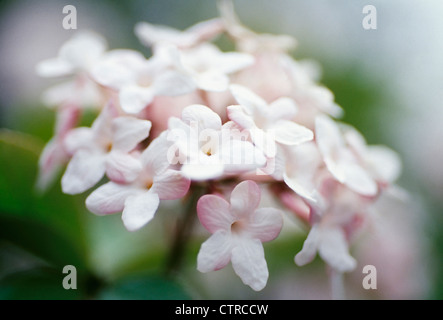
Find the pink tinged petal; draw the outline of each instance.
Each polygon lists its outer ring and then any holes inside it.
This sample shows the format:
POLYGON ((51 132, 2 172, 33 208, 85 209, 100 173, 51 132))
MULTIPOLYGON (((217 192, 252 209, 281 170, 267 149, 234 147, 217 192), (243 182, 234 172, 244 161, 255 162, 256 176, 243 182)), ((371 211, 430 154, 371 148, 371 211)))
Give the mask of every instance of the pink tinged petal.
POLYGON ((343 232, 337 228, 326 228, 322 230, 321 239, 319 246, 319 253, 323 260, 336 270, 340 272, 348 272, 353 270, 356 266, 356 261, 349 253, 348 249, 348 245, 343 232))
POLYGON ((108 182, 95 190, 87 197, 86 202, 86 206, 89 210, 95 214, 100 215, 104 215, 111 214, 123 211, 125 202, 128 197, 135 194, 134 193, 138 191, 132 187, 128 185, 119 184, 112 182, 108 182))
POLYGON ((257 112, 261 114, 265 113, 268 107, 266 101, 247 88, 240 85, 233 84, 230 86, 230 90, 236 100, 240 105, 244 106, 248 113, 252 115, 257 112))
POLYGON ((235 221, 235 217, 231 213, 230 208, 230 204, 226 200, 219 196, 213 195, 204 195, 198 200, 197 205, 197 212, 199 219, 201 223, 209 232, 214 233, 220 230, 229 231, 233 222, 235 221))
POLYGON ((231 260, 232 242, 229 232, 222 230, 216 232, 208 239, 202 244, 199 252, 197 258, 197 268, 200 272, 207 273, 205 272, 215 271, 224 268, 229 262, 231 260))
POLYGON ((69 194, 79 194, 89 189, 99 182, 104 175, 105 171, 105 155, 102 153, 96 153, 85 150, 78 150, 69 163, 61 181, 63 192, 69 194))
POLYGON ((162 174, 154 176, 153 183, 152 187, 150 191, 154 193, 157 193, 160 200, 171 200, 178 199, 184 196, 188 192, 190 185, 190 180, 183 176, 181 172, 175 170, 169 169, 162 174))
POLYGON ((343 164, 343 172, 345 173, 345 177, 344 184, 352 190, 362 195, 367 196, 375 196, 378 191, 378 187, 376 182, 371 177, 363 168, 358 165, 354 164, 343 164))
POLYGON ((215 71, 212 70, 197 74, 195 78, 198 88, 203 90, 213 92, 222 92, 227 90, 229 85, 230 80, 228 76, 222 73, 215 71))
POLYGON ((112 148, 124 152, 129 152, 133 150, 139 143, 148 137, 152 126, 151 122, 147 120, 143 120, 127 116, 122 117, 118 117, 112 121, 113 141, 112 148))
POLYGON ((122 219, 125 226, 129 231, 135 231, 141 228, 151 221, 155 214, 158 208, 160 200, 157 194, 148 191, 136 195, 132 195, 127 198, 124 205, 124 209, 122 215, 122 219))
POLYGON ((296 145, 313 140, 314 135, 311 130, 292 121, 286 120, 279 120, 272 125, 270 129, 274 131, 275 139, 279 143, 287 145, 296 145))
POLYGON ((366 160, 368 164, 369 169, 377 180, 381 180, 382 182, 393 183, 399 176, 401 172, 402 168, 402 164, 400 158, 397 153, 390 149, 384 146, 369 146, 367 149, 367 153, 366 160))
POLYGON ((36 65, 36 72, 39 76, 44 77, 56 77, 65 76, 71 74, 75 71, 75 67, 68 62, 62 59, 58 58, 51 59, 45 60, 41 62, 36 65))
POLYGON ((121 90, 119 94, 120 103, 123 111, 129 114, 137 114, 140 112, 151 103, 154 97, 154 91, 150 88, 146 88, 134 85, 130 85, 128 86, 124 86, 121 90))
POLYGON ((255 211, 252 216, 247 227, 246 228, 249 235, 253 238, 259 239, 261 242, 265 242, 273 240, 278 236, 282 228, 283 224, 283 219, 282 212, 274 208, 260 208, 255 211))
POLYGON ((112 150, 106 157, 106 174, 110 180, 119 183, 126 183, 133 182, 139 175, 142 170, 142 165, 139 159, 130 154, 115 150, 112 150))
POLYGON ((217 130, 221 129, 222 123, 220 116, 209 108, 209 107, 202 105, 195 104, 187 107, 183 110, 182 115, 182 120, 189 124, 197 126, 199 130, 208 129, 213 129, 217 130))
POLYGON ((251 215, 259 205, 261 197, 261 191, 258 185, 254 182, 250 180, 246 180, 238 184, 233 190, 230 198, 231 210, 235 216, 239 218, 251 215))
POLYGON ((153 84, 153 90, 155 93, 155 95, 172 96, 177 96, 186 94, 191 92, 196 89, 196 85, 192 78, 189 76, 176 71, 167 71, 156 78, 153 84))
POLYGON ((302 250, 295 256, 295 262, 298 266, 302 266, 307 264, 311 262, 314 258, 316 254, 320 240, 320 231, 318 225, 314 225, 311 229, 305 241, 304 242, 302 250))
POLYGON ((45 146, 40 156, 39 161, 39 169, 36 186, 39 191, 46 191, 51 184, 55 181, 59 172, 64 164, 69 160, 68 156, 58 141, 53 137, 45 146))
POLYGON ((239 105, 231 105, 233 106, 228 106, 227 110, 228 118, 237 124, 243 129, 249 129, 255 127, 255 123, 251 116, 246 114, 246 113, 243 107, 239 105))
POLYGON ((262 290, 266 285, 269 275, 267 265, 264 254, 264 249, 259 239, 241 239, 238 244, 232 251, 232 255, 231 260, 235 273, 240 277, 244 284, 250 286, 253 290, 258 291, 262 290))

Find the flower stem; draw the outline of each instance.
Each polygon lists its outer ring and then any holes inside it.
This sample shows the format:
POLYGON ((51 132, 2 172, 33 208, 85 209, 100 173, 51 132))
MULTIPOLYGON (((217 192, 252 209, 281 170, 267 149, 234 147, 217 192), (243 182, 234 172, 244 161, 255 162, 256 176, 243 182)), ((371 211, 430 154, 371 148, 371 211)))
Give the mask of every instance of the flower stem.
POLYGON ((182 265, 185 254, 188 241, 192 234, 193 227, 197 216, 196 209, 196 205, 198 200, 205 190, 205 188, 199 185, 192 185, 184 207, 184 212, 178 219, 170 251, 166 263, 165 272, 166 276, 172 276, 178 272, 182 265))
POLYGON ((332 300, 345 300, 345 293, 344 282, 343 273, 335 270, 336 269, 330 268, 329 269, 329 278, 330 282, 331 296, 332 300))

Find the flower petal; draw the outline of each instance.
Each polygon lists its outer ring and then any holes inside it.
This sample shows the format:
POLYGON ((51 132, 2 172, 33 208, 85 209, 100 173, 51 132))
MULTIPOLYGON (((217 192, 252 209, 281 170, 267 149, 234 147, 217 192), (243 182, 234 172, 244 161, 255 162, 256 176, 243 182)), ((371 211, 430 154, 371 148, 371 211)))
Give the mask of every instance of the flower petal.
POLYGON ((69 194, 78 194, 84 192, 98 183, 105 173, 105 155, 102 153, 96 153, 85 150, 78 150, 69 163, 61 181, 63 192, 69 194))
POLYGON ((210 71, 202 72, 195 76, 195 79, 199 88, 206 91, 215 92, 222 92, 227 90, 230 81, 228 76, 222 73, 212 70, 208 70, 210 71))
POLYGON ((226 52, 218 55, 218 59, 215 60, 216 65, 213 66, 217 68, 217 70, 224 74, 230 74, 238 71, 250 66, 254 64, 255 60, 254 56, 246 53, 232 52, 226 52))
POLYGON ((186 163, 182 166, 181 171, 184 176, 195 181, 199 181, 217 178, 223 175, 224 171, 224 165, 219 161, 212 161, 214 162, 200 163, 186 163))
POLYGON ((367 151, 367 156, 366 160, 368 164, 370 170, 376 179, 386 183, 393 183, 399 176, 401 172, 402 166, 401 160, 397 153, 390 149, 384 146, 368 146, 367 151))
POLYGON ((232 255, 231 260, 235 273, 240 277, 244 284, 249 285, 253 290, 258 291, 262 290, 266 285, 269 274, 266 261, 264 255, 264 249, 259 239, 243 239, 232 251, 232 255))
POLYGON ((290 145, 296 145, 313 140, 314 135, 311 130, 292 121, 286 120, 279 120, 273 124, 269 130, 274 130, 275 134, 275 140, 281 144, 290 145))
POLYGON ((196 89, 196 85, 192 78, 186 75, 179 72, 170 70, 165 72, 157 77, 156 78, 153 85, 153 90, 156 95, 173 96, 177 96, 186 94, 191 92, 196 89))
POLYGON ((240 105, 244 106, 248 113, 252 115, 257 112, 264 115, 268 107, 266 101, 257 95, 249 89, 243 86, 235 84, 230 85, 230 90, 236 100, 240 105))
POLYGON ((147 120, 143 120, 132 117, 126 116, 116 118, 112 121, 113 141, 113 149, 115 149, 124 152, 129 152, 133 150, 138 144, 140 142, 149 136, 149 133, 152 126, 151 122, 147 120))
POLYGON ((81 149, 92 149, 95 147, 93 131, 89 128, 85 127, 80 127, 72 130, 67 133, 63 141, 64 147, 68 153, 72 155, 81 149))
POLYGON ((226 266, 229 262, 231 258, 231 254, 232 246, 231 239, 228 232, 220 230, 215 233, 202 244, 199 252, 197 258, 197 268, 199 271, 204 273, 221 269, 226 266))
POLYGON ((124 207, 124 203, 128 196, 133 195, 137 190, 132 187, 127 185, 119 184, 112 182, 108 182, 95 190, 87 197, 86 202, 86 206, 89 210, 95 214, 99 215, 103 215, 110 214, 123 211, 124 207))
POLYGON ((258 239, 262 242, 270 241, 276 238, 279 234, 282 228, 283 224, 283 219, 282 212, 274 208, 260 208, 255 211, 252 216, 250 223, 247 227, 247 231, 251 234, 252 237, 258 239))
POLYGON ((182 175, 184 174, 179 171, 168 169, 163 174, 155 175, 151 191, 158 194, 160 200, 171 200, 178 199, 184 196, 188 192, 190 185, 190 180, 182 175))
POLYGON ((58 77, 67 75, 72 74, 75 70, 74 66, 68 62, 62 59, 58 58, 52 58, 54 59, 49 59, 39 62, 36 66, 36 72, 39 76, 44 77, 58 77))
POLYGON ((249 129, 255 127, 255 125, 254 121, 251 116, 246 114, 244 108, 240 105, 231 105, 233 106, 228 106, 227 111, 228 117, 242 128, 245 129, 249 129))
POLYGON ((134 85, 130 85, 128 86, 124 86, 121 90, 119 94, 120 103, 123 111, 129 114, 136 114, 140 112, 151 103, 154 97, 154 91, 150 88, 146 88, 134 85))
POLYGON ((345 177, 344 184, 352 190, 362 195, 369 196, 375 196, 378 191, 378 187, 375 181, 371 177, 363 168, 358 165, 354 164, 343 164, 343 170, 345 177))
POLYGON ((195 104, 187 107, 183 110, 182 115, 182 120, 189 124, 198 126, 199 131, 206 129, 211 129, 218 130, 221 128, 222 124, 220 116, 209 108, 209 107, 202 105, 195 104))
POLYGON ((356 262, 354 258, 349 254, 348 249, 348 245, 346 241, 344 233, 340 229, 336 228, 324 228, 322 230, 321 241, 319 245, 319 253, 323 260, 336 270, 340 272, 348 272, 353 270, 356 266, 356 262))
POLYGON ((294 100, 290 98, 286 97, 282 97, 272 102, 269 106, 269 113, 274 120, 285 119, 290 119, 294 118, 297 113, 298 108, 294 100))
POLYGON ((154 139, 144 151, 141 155, 141 161, 144 168, 150 172, 154 176, 162 173, 171 165, 168 161, 168 149, 171 147, 172 143, 166 139, 167 133, 168 132, 164 132, 154 139))
POLYGON ((220 230, 229 231, 232 223, 235 221, 235 217, 231 215, 230 208, 230 204, 226 200, 219 196, 215 195, 204 195, 198 200, 197 205, 197 212, 199 219, 201 223, 209 232, 214 233, 220 230))
POLYGON ((139 159, 130 154, 115 150, 112 150, 106 157, 106 174, 110 180, 119 183, 128 183, 134 181, 139 175, 142 170, 142 165, 139 159))
POLYGON ((320 240, 320 231, 318 225, 313 225, 307 237, 304 242, 302 250, 295 256, 295 262, 298 266, 302 266, 311 262, 314 258, 316 254, 320 240))
POLYGON ((317 117, 315 121, 315 136, 319 149, 325 159, 333 156, 336 151, 344 147, 344 140, 341 134, 340 130, 338 126, 332 119, 327 116, 322 115, 317 117))
POLYGON ((127 198, 124 205, 124 209, 122 215, 122 219, 125 226, 129 231, 135 231, 141 228, 149 222, 154 216, 158 208, 160 200, 157 194, 148 191, 148 192, 141 193, 136 195, 132 195, 127 198))
POLYGON ((261 191, 259 187, 255 182, 250 180, 247 180, 240 183, 235 187, 231 193, 230 202, 231 206, 231 210, 238 218, 251 215, 259 205, 261 197, 261 191))
POLYGON ((237 140, 226 141, 222 146, 221 151, 222 160, 224 165, 224 172, 228 174, 235 174, 249 171, 254 170, 258 168, 262 168, 266 163, 266 159, 262 151, 251 143, 247 141, 237 140))

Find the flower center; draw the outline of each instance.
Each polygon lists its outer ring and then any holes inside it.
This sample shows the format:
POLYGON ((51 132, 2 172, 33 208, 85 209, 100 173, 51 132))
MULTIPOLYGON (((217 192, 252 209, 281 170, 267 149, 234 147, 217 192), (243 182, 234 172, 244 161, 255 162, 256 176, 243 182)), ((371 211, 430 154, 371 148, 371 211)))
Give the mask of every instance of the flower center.
POLYGON ((147 180, 145 183, 145 187, 148 189, 150 189, 152 187, 153 183, 153 181, 151 180, 147 180))
POLYGON ((235 221, 231 224, 231 233, 233 233, 237 234, 241 232, 243 228, 243 222, 239 220, 235 221))

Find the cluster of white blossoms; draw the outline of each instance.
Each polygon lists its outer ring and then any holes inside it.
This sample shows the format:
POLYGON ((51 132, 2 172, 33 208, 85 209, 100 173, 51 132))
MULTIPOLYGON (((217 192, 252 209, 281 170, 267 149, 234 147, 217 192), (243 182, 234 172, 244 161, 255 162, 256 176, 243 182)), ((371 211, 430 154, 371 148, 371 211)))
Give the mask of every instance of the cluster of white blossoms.
POLYGON ((343 110, 335 103, 333 94, 318 82, 318 69, 312 62, 295 60, 289 53, 297 43, 292 37, 281 35, 257 34, 243 26, 235 15, 230 2, 220 2, 221 17, 200 23, 182 31, 143 22, 136 25, 135 32, 140 41, 152 50, 152 57, 146 58, 139 52, 127 49, 108 50, 106 42, 101 36, 88 32, 78 33, 62 46, 57 57, 43 61, 37 65, 38 75, 45 77, 69 77, 69 81, 49 89, 43 96, 44 101, 56 110, 57 118, 54 136, 46 146, 40 158, 39 186, 44 189, 55 179, 58 169, 66 167, 61 182, 63 193, 80 194, 93 188, 86 200, 86 208, 98 215, 121 213, 124 226, 130 231, 138 230, 152 220, 162 200, 181 199, 193 194, 195 187, 206 186, 206 194, 199 198, 196 209, 200 222, 212 235, 202 244, 197 261, 198 271, 205 272, 221 269, 231 262, 236 273, 246 285, 257 291, 264 288, 268 279, 268 270, 262 243, 276 239, 283 227, 283 214, 294 214, 311 229, 300 253, 294 252, 296 265, 308 264, 318 254, 332 268, 340 273, 350 271, 356 267, 356 262, 348 250, 355 233, 360 230, 371 217, 371 207, 380 195, 391 187, 400 173, 401 165, 396 153, 383 146, 368 146, 362 135, 351 126, 338 122, 343 110), (212 41, 222 34, 227 35, 236 45, 236 52, 223 52, 212 41), (90 127, 77 127, 84 108, 93 108, 99 114, 90 127), (271 192, 281 204, 280 208, 260 207, 262 192, 271 192))

